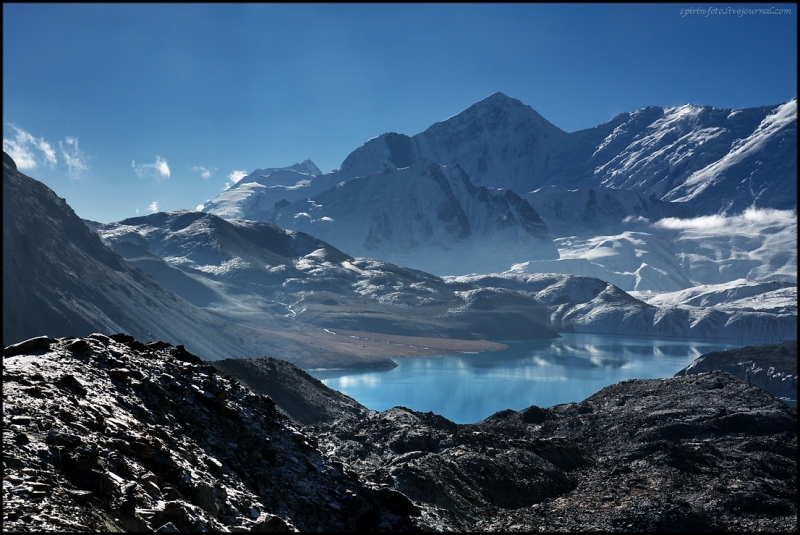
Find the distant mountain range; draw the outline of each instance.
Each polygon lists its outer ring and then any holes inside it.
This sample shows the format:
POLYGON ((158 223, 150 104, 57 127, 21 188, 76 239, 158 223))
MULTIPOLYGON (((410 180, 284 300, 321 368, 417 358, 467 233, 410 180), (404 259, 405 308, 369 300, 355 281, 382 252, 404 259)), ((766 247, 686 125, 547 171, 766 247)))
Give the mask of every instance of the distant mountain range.
POLYGON ((510 301, 503 291, 491 291, 485 300, 492 310, 475 309, 461 295, 470 285, 449 283, 426 273, 371 260, 358 260, 305 233, 289 231, 270 224, 241 220, 227 221, 213 215, 192 211, 161 213, 107 225, 81 221, 69 206, 43 184, 19 172, 11 158, 4 154, 3 187, 3 345, 43 335, 54 337, 123 332, 148 340, 162 340, 186 346, 206 360, 270 355, 308 367, 391 367, 390 355, 426 355, 502 348, 490 339, 557 337, 544 307, 525 295, 510 301))
MULTIPOLYGON (((253 322, 235 322, 219 317, 211 307, 202 308, 211 292, 177 269, 150 254, 153 278, 138 269, 107 247, 61 198, 41 183, 19 172, 11 158, 4 153, 3 170, 3 345, 43 335, 51 337, 82 336, 91 333, 130 333, 144 340, 166 340, 173 344, 182 344, 207 360, 236 357, 274 356, 303 364, 326 362, 335 365, 376 365, 359 357, 370 342, 326 344, 316 340, 324 331, 284 322, 274 315, 265 315, 253 322), (172 280, 175 293, 157 282, 158 278, 172 280)), ((381 356, 373 360, 385 366, 392 364, 381 356)))
POLYGON ((445 276, 508 271, 568 273, 599 277, 629 291, 677 291, 705 284, 719 284, 740 279, 796 281, 796 222, 764 223, 744 246, 707 246, 704 237, 691 237, 656 225, 662 220, 729 216, 749 210, 795 210, 797 205, 796 100, 776 106, 739 110, 717 109, 706 106, 650 107, 620 115, 598 127, 571 133, 564 133, 522 102, 497 93, 412 137, 395 133, 382 134, 353 151, 337 171, 317 175, 310 161, 289 168, 258 170, 201 208, 220 217, 253 219, 308 232, 355 256, 378 258, 445 276), (604 242, 624 245, 603 248, 604 242))
POLYGON ((523 194, 551 184, 571 189, 603 187, 634 190, 661 200, 684 203, 695 216, 713 214, 723 209, 738 212, 754 205, 764 208, 790 209, 796 207, 797 131, 797 99, 781 105, 735 110, 687 104, 675 107, 650 107, 617 116, 609 122, 590 129, 566 133, 551 124, 530 107, 501 93, 495 93, 460 113, 412 137, 391 133, 371 139, 348 156, 337 173, 344 178, 362 176, 389 168, 406 167, 426 157, 443 165, 460 165, 476 185, 510 189, 523 194))
POLYGON ((97 226, 97 231, 108 246, 165 287, 222 317, 248 324, 264 322, 275 316, 337 333, 373 337, 383 335, 492 340, 551 337, 554 331, 750 339, 791 339, 796 336, 796 282, 755 283, 741 280, 725 285, 668 294, 639 295, 638 299, 608 282, 592 277, 562 274, 513 273, 443 278, 376 260, 354 258, 320 240, 265 223, 237 219, 225 220, 209 214, 186 211, 155 214, 97 226))
POLYGON ((557 331, 774 340, 797 339, 796 145, 796 100, 776 107, 734 111, 695 107, 649 108, 621 116, 596 128, 570 134, 562 132, 526 106, 499 93, 413 137, 390 133, 370 140, 347 157, 341 169, 325 175, 309 160, 290 167, 257 169, 200 210, 159 213, 108 224, 81 221, 66 203, 42 184, 20 173, 4 153, 3 329, 4 345, 35 336, 81 336, 94 332, 127 332, 139 338, 181 343, 208 360, 268 354, 307 367, 391 366, 390 356, 437 354, 498 348, 486 341, 557 336, 557 331))
MULTIPOLYGON (((459 165, 475 185, 513 190, 521 195, 552 184, 569 189, 598 188, 629 189, 657 199, 681 203, 694 215, 710 215, 725 210, 737 213, 749 207, 791 209, 797 206, 797 99, 775 106, 734 110, 687 104, 675 107, 652 106, 621 115, 596 127, 571 133, 561 131, 524 103, 497 92, 460 113, 412 137, 392 132, 373 138, 347 156, 339 169, 322 176, 309 161, 289 168, 307 175, 305 184, 298 180, 277 182, 283 190, 269 192, 270 201, 261 205, 268 210, 283 197, 290 201, 309 197, 342 181, 409 166, 426 159, 445 166, 459 165)), ((255 171, 251 177, 207 204, 203 211, 214 212, 254 175, 268 176, 277 169, 255 171)))

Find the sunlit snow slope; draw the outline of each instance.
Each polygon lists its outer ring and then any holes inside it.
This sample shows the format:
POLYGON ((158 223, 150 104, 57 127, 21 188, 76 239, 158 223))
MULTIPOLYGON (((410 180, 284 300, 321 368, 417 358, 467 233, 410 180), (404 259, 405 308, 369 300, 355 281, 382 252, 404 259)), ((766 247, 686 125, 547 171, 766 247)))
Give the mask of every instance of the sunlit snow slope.
POLYGON ((560 255, 558 260, 524 262, 514 266, 512 271, 569 273, 596 276, 627 290, 675 291, 701 285, 718 284, 744 279, 752 281, 783 281, 797 283, 797 218, 795 210, 748 209, 744 213, 728 216, 704 216, 696 218, 665 218, 652 222, 636 219, 625 222, 629 229, 615 235, 586 237, 568 236, 554 239, 560 255))

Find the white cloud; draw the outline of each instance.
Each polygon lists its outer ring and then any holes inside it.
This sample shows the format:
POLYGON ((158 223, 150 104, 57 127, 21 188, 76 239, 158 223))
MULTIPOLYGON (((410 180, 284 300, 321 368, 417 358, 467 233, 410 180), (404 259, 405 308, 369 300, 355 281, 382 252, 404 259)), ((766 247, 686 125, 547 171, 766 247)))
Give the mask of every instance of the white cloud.
POLYGON ((148 207, 148 211, 149 210, 154 213, 157 212, 158 212, 158 203, 157 201, 153 201, 148 207))
POLYGON ((199 171, 201 174, 201 178, 205 179, 209 179, 210 178, 212 173, 218 169, 215 167, 210 168, 206 168, 202 166, 196 166, 192 168, 192 171, 199 171))
POLYGON ((787 224, 797 224, 797 214, 791 210, 759 209, 750 207, 743 212, 742 217, 745 221, 774 223, 787 224))
POLYGON ((797 224, 797 212, 792 210, 761 209, 752 207, 739 214, 729 215, 722 214, 685 219, 673 218, 667 218, 654 222, 653 226, 657 228, 682 231, 687 233, 700 234, 756 235, 765 232, 773 232, 780 228, 795 229, 797 224))
POLYGON ((36 167, 37 165, 35 157, 29 148, 22 144, 4 137, 3 142, 3 150, 10 155, 16 164, 18 169, 31 169, 36 167))
POLYGON ((201 212, 202 212, 203 208, 204 208, 204 204, 201 204, 196 207, 196 211, 201 212))
POLYGON ((654 226, 658 228, 679 230, 690 229, 701 230, 705 229, 718 228, 725 225, 728 218, 723 215, 712 215, 710 216, 703 216, 695 218, 686 219, 674 218, 664 218, 654 223, 654 226))
POLYGON ((157 155, 156 168, 158 173, 165 178, 169 178, 171 173, 166 160, 162 159, 157 155))
POLYGON ((224 185, 223 191, 226 191, 232 187, 233 185, 237 183, 248 174, 246 171, 239 170, 235 170, 230 172, 227 176, 230 182, 226 182, 224 185))
POLYGON ((36 138, 25 130, 12 123, 6 123, 14 132, 13 138, 3 138, 3 150, 9 154, 14 160, 19 169, 31 169, 36 168, 39 162, 39 157, 43 158, 43 162, 52 167, 57 163, 56 153, 52 146, 43 138, 36 138))
POLYGON ((89 170, 85 162, 85 155, 80 151, 78 138, 72 137, 67 137, 64 142, 59 141, 59 147, 62 155, 67 165, 68 169, 67 173, 70 179, 79 180, 83 172, 89 170))
POLYGON ((165 179, 170 177, 171 173, 167 160, 157 155, 156 156, 156 161, 152 163, 140 164, 136 165, 135 161, 131 161, 131 166, 137 175, 141 178, 147 175, 151 176, 155 176, 160 179, 165 179))
POLYGON ((230 173, 227 177, 227 178, 232 181, 230 182, 237 183, 243 178, 249 174, 245 171, 237 170, 235 170, 230 173))
POLYGON ((49 143, 45 141, 40 137, 37 141, 36 139, 37 146, 44 154, 47 162, 52 168, 57 162, 55 151, 49 143))

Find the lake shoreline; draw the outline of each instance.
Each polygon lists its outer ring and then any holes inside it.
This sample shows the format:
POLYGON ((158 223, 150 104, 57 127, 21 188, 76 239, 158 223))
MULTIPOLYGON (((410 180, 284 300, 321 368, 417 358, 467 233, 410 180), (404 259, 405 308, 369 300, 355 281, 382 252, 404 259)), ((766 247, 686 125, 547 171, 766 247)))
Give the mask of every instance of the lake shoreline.
POLYGON ((668 379, 704 353, 752 345, 753 341, 629 336, 564 332, 560 339, 504 340, 500 350, 452 354, 393 357, 396 366, 390 369, 315 369, 306 371, 327 386, 352 398, 372 410, 383 411, 395 406, 403 406, 421 412, 433 411, 457 423, 473 423, 504 409, 520 410, 532 405, 547 407, 580 401, 611 384, 631 379, 668 379))
POLYGON ((361 331, 323 329, 327 334, 349 342, 363 341, 365 346, 369 346, 370 355, 362 355, 360 360, 356 360, 344 362, 338 358, 332 365, 301 367, 307 372, 348 370, 356 372, 384 369, 388 370, 398 366, 392 359, 396 358, 417 357, 437 357, 455 354, 478 353, 497 351, 501 351, 508 348, 508 344, 500 342, 485 340, 473 340, 396 335, 361 331))

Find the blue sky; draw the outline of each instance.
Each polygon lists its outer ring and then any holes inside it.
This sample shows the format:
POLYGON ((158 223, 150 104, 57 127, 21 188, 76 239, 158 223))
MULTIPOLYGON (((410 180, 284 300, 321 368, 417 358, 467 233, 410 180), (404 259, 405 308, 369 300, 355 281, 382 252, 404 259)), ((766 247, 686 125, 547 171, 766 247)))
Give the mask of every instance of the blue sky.
POLYGON ((590 5, 498 4, 3 4, 3 150, 13 151, 21 171, 49 186, 84 218, 108 222, 158 211, 190 209, 218 195, 238 172, 291 165, 310 157, 325 173, 339 166, 349 153, 370 138, 388 131, 414 135, 499 90, 531 106, 555 125, 569 132, 598 125, 620 113, 651 105, 671 106, 688 103, 737 108, 778 104, 797 97, 797 16, 795 4, 732 4, 732 8, 789 8, 791 15, 680 12, 692 8, 729 8, 723 4, 590 5))

